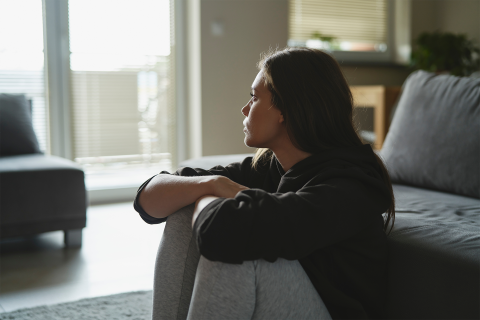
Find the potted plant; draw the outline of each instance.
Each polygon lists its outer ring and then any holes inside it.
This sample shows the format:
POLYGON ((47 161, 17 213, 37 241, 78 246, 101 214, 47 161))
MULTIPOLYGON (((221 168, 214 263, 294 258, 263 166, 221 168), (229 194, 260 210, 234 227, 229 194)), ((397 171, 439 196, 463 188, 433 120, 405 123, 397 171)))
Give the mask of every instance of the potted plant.
POLYGON ((336 38, 336 37, 328 35, 321 34, 321 33, 317 31, 312 33, 309 40, 306 41, 306 46, 308 47, 325 50, 330 51, 334 50, 338 50, 340 49, 339 44, 336 38))
POLYGON ((441 32, 437 31, 432 33, 421 33, 414 43, 415 47, 412 53, 411 66, 415 69, 420 69, 437 73, 447 73, 458 76, 468 76, 473 72, 478 71, 480 67, 480 49, 464 34, 455 34, 447 32, 441 32))

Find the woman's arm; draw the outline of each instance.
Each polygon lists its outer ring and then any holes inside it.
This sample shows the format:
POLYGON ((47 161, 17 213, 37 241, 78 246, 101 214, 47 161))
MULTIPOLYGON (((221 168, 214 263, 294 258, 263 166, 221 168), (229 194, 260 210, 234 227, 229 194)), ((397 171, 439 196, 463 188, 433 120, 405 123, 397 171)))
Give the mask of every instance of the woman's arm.
POLYGON ((150 181, 141 192, 138 199, 140 206, 151 216, 155 218, 164 218, 176 211, 194 202, 199 198, 205 195, 212 194, 214 189, 214 182, 219 176, 209 176, 187 177, 163 174, 159 174, 150 181))
MULTIPOLYGON (((150 181, 140 193, 138 200, 140 205, 146 213, 155 218, 164 218, 182 208, 198 200, 203 196, 207 195, 226 198, 234 198, 238 191, 250 189, 235 182, 226 177, 216 175, 192 177, 188 177, 172 175, 159 174, 150 181)), ((205 203, 202 208, 206 206, 209 203, 205 203)))
MULTIPOLYGON (((296 192, 291 191, 284 193, 269 193, 261 189, 253 189, 240 192, 232 199, 215 200, 215 206, 204 205, 201 212, 196 219, 193 230, 201 255, 210 260, 231 263, 240 263, 244 261, 262 259, 272 262, 279 258, 295 260, 305 257, 316 250, 345 240, 357 234, 373 223, 377 223, 379 233, 383 233, 381 216, 390 203, 388 196, 372 185, 354 179, 336 178, 317 181, 311 179, 308 184, 296 192)), ((201 198, 197 207, 202 207, 203 201, 210 201, 209 197, 201 198)))
POLYGON ((196 200, 194 212, 192 218, 192 227, 194 226, 195 222, 198 217, 200 213, 208 204, 217 199, 221 197, 219 197, 211 195, 201 196, 197 201, 196 200))

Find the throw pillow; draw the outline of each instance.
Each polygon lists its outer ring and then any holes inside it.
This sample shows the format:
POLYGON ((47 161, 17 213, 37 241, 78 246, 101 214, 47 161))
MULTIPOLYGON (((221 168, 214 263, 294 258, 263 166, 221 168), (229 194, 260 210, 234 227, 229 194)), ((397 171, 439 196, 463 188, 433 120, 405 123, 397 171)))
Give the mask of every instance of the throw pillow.
POLYGON ((40 153, 39 144, 33 129, 31 115, 28 102, 24 95, 0 94, 0 156, 6 156, 37 153, 40 153))
POLYGON ((472 197, 480 198, 480 79, 442 75, 437 75, 423 71, 418 71, 411 74, 406 80, 398 106, 389 131, 380 154, 385 161, 393 182, 448 192, 472 197))

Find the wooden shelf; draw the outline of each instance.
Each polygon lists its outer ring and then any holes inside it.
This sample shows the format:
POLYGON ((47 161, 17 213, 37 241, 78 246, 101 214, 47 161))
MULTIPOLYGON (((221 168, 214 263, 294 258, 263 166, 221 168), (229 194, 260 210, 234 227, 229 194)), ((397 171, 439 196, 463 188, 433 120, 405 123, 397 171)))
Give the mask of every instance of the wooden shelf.
POLYGON ((374 110, 374 117, 373 121, 374 127, 374 131, 376 138, 374 144, 374 148, 378 150, 382 147, 384 141, 389 128, 391 111, 393 106, 398 98, 401 90, 401 86, 394 86, 390 87, 384 86, 350 86, 354 101, 354 107, 372 107, 374 110))

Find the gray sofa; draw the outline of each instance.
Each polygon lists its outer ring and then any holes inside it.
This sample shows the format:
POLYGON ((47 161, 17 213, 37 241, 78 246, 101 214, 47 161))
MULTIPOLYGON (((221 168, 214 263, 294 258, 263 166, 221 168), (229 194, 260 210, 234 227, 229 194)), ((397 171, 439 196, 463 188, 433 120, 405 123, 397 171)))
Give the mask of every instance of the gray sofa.
MULTIPOLYGON (((420 70, 410 75, 406 82, 382 150, 379 153, 386 163, 391 175, 396 201, 396 216, 395 225, 388 239, 390 248, 388 293, 386 311, 389 319, 480 319, 480 79, 454 77, 445 75, 438 76, 420 70)), ((223 165, 242 160, 251 154, 211 156, 184 161, 179 165, 207 169, 219 164, 223 165)))
POLYGON ((63 230, 65 235, 65 244, 69 247, 80 247, 82 240, 82 229, 86 224, 86 195, 83 170, 72 161, 58 157, 45 155, 40 152, 38 142, 32 127, 31 110, 25 97, 21 95, 0 94, 0 238, 23 237, 51 231, 63 230))

